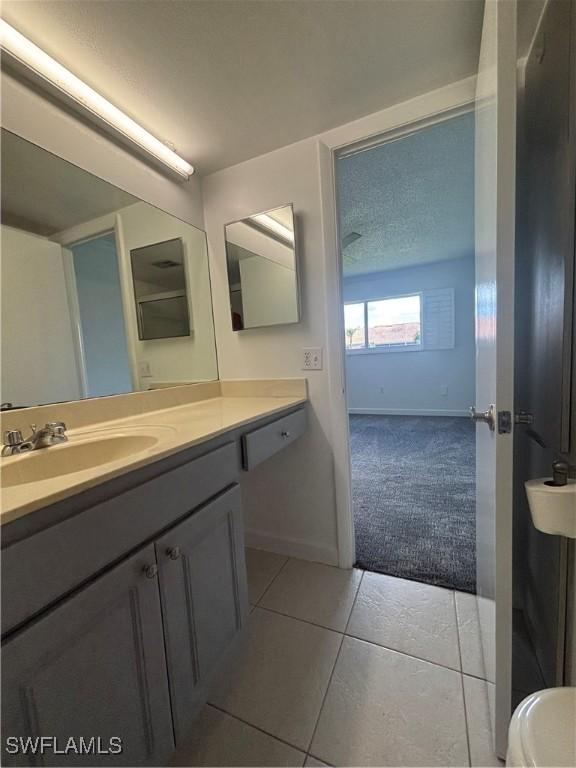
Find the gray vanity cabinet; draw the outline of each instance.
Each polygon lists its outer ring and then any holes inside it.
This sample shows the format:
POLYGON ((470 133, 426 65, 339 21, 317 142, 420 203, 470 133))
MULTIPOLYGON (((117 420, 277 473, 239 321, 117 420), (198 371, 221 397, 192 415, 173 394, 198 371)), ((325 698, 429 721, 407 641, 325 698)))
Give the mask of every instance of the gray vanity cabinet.
MULTIPOLYGON (((239 477, 243 432, 238 430, 117 478, 6 526, 2 538, 2 765, 166 765, 173 751, 190 737, 194 717, 207 698, 210 685, 225 656, 244 633, 248 604, 239 477), (91 736, 103 751, 112 737, 122 738, 121 754, 57 754, 50 748, 41 755, 10 754, 8 738, 55 737, 61 750, 71 737, 89 744, 91 736)), ((246 466, 254 466, 299 436, 305 428, 305 413, 300 409, 255 426, 245 443, 246 466)))
POLYGON ((196 512, 155 542, 159 571, 165 640, 174 727, 177 746, 190 734, 192 720, 205 700, 207 687, 224 654, 233 644, 245 622, 247 601, 240 488, 236 485, 196 512))
POLYGON ((173 751, 173 734, 162 630, 161 610, 154 547, 151 543, 14 635, 3 647, 2 689, 4 765, 163 765, 173 751), (5 748, 7 736, 57 736, 59 749, 64 748, 69 737, 100 738, 100 749, 107 749, 110 737, 122 737, 122 752, 118 754, 58 755, 49 750, 41 756, 9 755, 5 748))

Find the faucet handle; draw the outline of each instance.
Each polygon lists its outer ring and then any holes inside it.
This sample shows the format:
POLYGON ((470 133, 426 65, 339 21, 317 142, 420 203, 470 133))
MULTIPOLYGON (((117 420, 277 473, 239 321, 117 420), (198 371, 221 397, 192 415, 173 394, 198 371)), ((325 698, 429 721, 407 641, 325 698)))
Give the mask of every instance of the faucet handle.
POLYGON ((46 428, 51 430, 57 434, 63 434, 66 430, 66 424, 62 421, 55 421, 46 423, 46 428))
POLYGON ((20 445, 23 441, 23 436, 21 430, 7 430, 4 434, 4 444, 10 446, 15 446, 20 445))

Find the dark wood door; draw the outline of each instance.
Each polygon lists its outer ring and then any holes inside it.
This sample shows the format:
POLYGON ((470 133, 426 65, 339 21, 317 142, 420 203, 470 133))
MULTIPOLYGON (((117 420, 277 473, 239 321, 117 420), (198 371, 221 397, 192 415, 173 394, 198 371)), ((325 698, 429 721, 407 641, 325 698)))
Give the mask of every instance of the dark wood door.
POLYGON ((530 432, 548 452, 550 461, 561 454, 570 455, 576 461, 576 427, 572 402, 574 295, 574 249, 576 174, 576 66, 574 62, 575 3, 553 0, 547 7, 526 66, 524 100, 521 114, 519 143, 521 155, 518 202, 518 245, 517 266, 518 288, 518 380, 517 405, 533 414, 534 420, 530 432))
POLYGON ((4 765, 109 765, 164 765, 174 748, 154 545, 149 545, 59 605, 3 645, 2 703, 3 715, 2 761, 4 765), (14 744, 8 737, 31 737, 33 741, 40 736, 57 738, 57 749, 70 749, 67 754, 56 754, 52 746, 45 747, 43 755, 8 754, 14 744), (100 754, 76 754, 76 749, 82 748, 80 738, 100 754), (102 750, 118 748, 115 739, 121 739, 122 752, 106 755, 102 750), (75 748, 70 746, 69 737, 74 737, 75 748))
POLYGON ((514 557, 514 599, 521 630, 528 632, 538 663, 531 663, 532 653, 514 653, 512 682, 519 698, 534 690, 564 683, 565 606, 567 579, 565 539, 541 533, 533 526, 524 488, 524 481, 552 475, 552 461, 561 458, 576 464, 576 409, 574 365, 574 236, 576 173, 576 75, 575 54, 576 4, 562 0, 551 0, 547 6, 526 65, 523 98, 519 104, 517 209, 515 395, 516 411, 524 410, 533 415, 533 424, 514 429, 515 466, 514 557))
POLYGON ((185 740, 195 715, 205 699, 207 689, 223 657, 241 631, 247 615, 247 595, 240 488, 235 486, 196 512, 156 542, 157 557, 159 566, 166 648, 175 734, 177 745, 185 740))

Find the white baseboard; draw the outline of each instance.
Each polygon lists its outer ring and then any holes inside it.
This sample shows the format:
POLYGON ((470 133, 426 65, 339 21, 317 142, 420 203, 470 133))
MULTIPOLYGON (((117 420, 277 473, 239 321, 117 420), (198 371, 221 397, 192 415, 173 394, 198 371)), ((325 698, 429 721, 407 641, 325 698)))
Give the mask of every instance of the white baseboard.
POLYGON ((338 551, 336 546, 333 547, 311 543, 305 540, 284 538, 260 531, 246 529, 245 534, 245 545, 252 548, 261 549, 294 558, 338 566, 338 551))
POLYGON ((439 416, 462 417, 469 417, 469 413, 467 410, 429 409, 397 409, 375 408, 349 408, 348 411, 351 414, 366 415, 384 415, 419 416, 439 416))

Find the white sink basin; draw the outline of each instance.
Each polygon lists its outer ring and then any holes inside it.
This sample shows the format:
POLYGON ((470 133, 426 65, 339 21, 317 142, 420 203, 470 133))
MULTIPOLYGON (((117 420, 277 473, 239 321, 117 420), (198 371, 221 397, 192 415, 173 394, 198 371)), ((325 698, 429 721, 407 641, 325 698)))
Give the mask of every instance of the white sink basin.
POLYGON ((71 436, 69 442, 34 451, 2 460, 0 464, 0 485, 7 487, 38 482, 90 469, 146 452, 158 444, 166 432, 172 432, 171 428, 156 427, 149 430, 103 430, 71 436))

